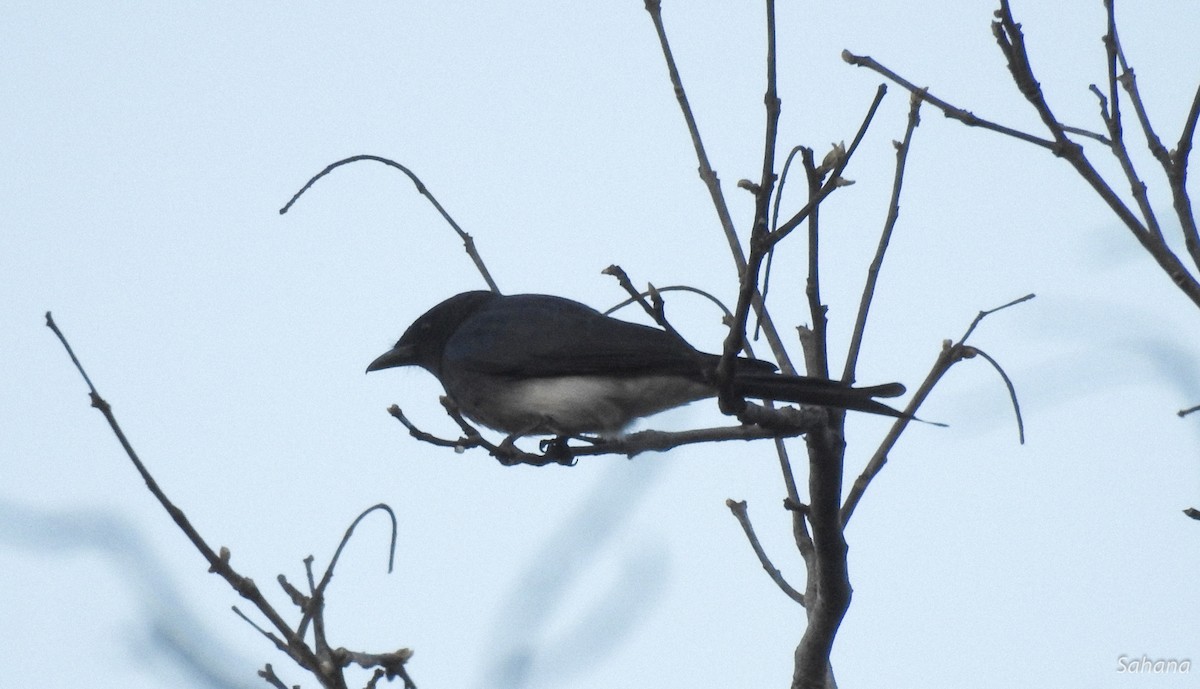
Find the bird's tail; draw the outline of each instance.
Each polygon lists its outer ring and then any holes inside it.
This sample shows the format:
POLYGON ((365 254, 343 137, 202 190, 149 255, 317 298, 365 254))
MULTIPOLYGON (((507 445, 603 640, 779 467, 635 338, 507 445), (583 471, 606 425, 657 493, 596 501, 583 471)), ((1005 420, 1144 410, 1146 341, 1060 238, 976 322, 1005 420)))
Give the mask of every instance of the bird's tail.
POLYGON ((853 410, 899 418, 914 418, 873 398, 880 397, 895 397, 904 394, 906 388, 898 382, 872 386, 853 387, 834 380, 760 372, 739 372, 734 377, 734 392, 743 397, 853 410))

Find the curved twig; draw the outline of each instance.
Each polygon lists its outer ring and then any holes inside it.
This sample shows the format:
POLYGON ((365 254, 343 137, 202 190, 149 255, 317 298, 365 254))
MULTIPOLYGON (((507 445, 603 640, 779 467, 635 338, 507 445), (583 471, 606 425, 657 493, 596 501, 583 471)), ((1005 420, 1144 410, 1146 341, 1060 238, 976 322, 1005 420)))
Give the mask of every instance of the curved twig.
MULTIPOLYGON (((979 311, 958 342, 944 341, 942 349, 926 377, 903 412, 910 417, 897 420, 853 484, 841 508, 841 518, 843 526, 847 524, 870 483, 886 464, 888 455, 895 445, 904 429, 939 381, 956 363, 980 354, 991 360, 977 348, 966 345, 966 341, 981 321, 987 316, 1034 298, 1034 294, 1028 294, 998 307, 979 311)), ((1006 374, 1001 372, 1016 407, 1015 389, 1006 374)), ((1018 427, 1023 442, 1023 422, 1018 410, 1018 427)))
POLYGON ((475 246, 473 237, 462 229, 433 195, 415 173, 405 166, 388 158, 369 154, 360 154, 334 162, 308 180, 279 211, 281 215, 286 214, 302 195, 306 192, 320 179, 341 166, 360 161, 372 161, 381 163, 400 171, 412 181, 420 194, 426 197, 444 219, 460 237, 468 254, 471 258, 491 291, 499 293, 499 289, 483 261, 475 246))
MULTIPOLYGON (((729 309, 721 300, 710 293, 701 289, 687 285, 672 285, 668 286, 655 288, 657 292, 662 293, 678 291, 696 294, 706 299, 719 308, 727 322, 732 319, 732 313, 729 309)), ((610 315, 631 304, 635 303, 635 299, 631 297, 603 311, 604 315, 610 315)), ((651 293, 648 291, 639 293, 639 296, 647 296, 651 293)))
MULTIPOLYGON (((386 512, 390 518, 392 527, 388 563, 388 574, 393 570, 398 532, 397 520, 394 512, 390 506, 384 503, 380 503, 368 508, 358 515, 345 532, 329 563, 319 584, 313 586, 310 580, 310 586, 312 590, 312 604, 299 625, 299 634, 303 636, 305 627, 312 617, 312 613, 323 605, 324 593, 332 578, 333 573, 341 554, 359 523, 372 512, 378 510, 386 512)), ((308 559, 305 564, 310 565, 312 559, 308 559)))
POLYGON ((973 353, 980 356, 990 363, 1002 378, 1007 388, 1014 411, 1018 428, 1020 444, 1024 444, 1025 440, 1023 418, 1020 409, 1019 404, 1014 385, 1008 375, 995 359, 979 348, 972 347, 973 353))

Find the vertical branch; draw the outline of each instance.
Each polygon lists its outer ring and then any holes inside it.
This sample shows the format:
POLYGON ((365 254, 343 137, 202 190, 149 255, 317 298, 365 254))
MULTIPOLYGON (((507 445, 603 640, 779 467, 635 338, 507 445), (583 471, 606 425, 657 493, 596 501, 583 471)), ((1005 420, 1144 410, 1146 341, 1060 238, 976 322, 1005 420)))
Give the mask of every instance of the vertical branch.
POLYGON ((919 92, 913 94, 910 100, 910 108, 907 127, 902 142, 895 142, 897 161, 888 213, 875 255, 869 267, 841 380, 847 384, 855 382, 857 361, 865 331, 866 322, 881 268, 899 213, 899 201, 908 152, 914 132, 919 123, 919 111, 922 98, 919 92))
MULTIPOLYGON (((834 683, 829 658, 835 637, 849 607, 852 593, 849 577, 846 542, 840 516, 844 457, 844 412, 830 409, 827 423, 805 435, 809 459, 809 491, 811 502, 805 515, 811 528, 811 551, 807 551, 808 543, 798 538, 810 573, 805 597, 808 623, 794 656, 793 689, 820 689, 834 683)), ((862 139, 886 91, 882 84, 861 126, 849 148, 843 151, 837 146, 818 168, 809 151, 802 152, 809 181, 810 201, 786 223, 765 237, 763 243, 769 247, 780 240, 807 218, 809 222, 809 303, 813 318, 813 355, 809 365, 809 374, 828 377, 827 345, 824 327, 825 316, 819 290, 819 237, 816 213, 821 200, 838 187, 847 183, 841 175, 862 139), (822 184, 822 176, 827 170, 830 177, 822 184)))
POLYGON ((1171 157, 1172 161, 1168 175, 1170 187, 1172 191, 1174 208, 1180 221, 1185 239, 1185 244, 1195 266, 1200 269, 1200 238, 1187 187, 1187 173, 1188 161, 1198 120, 1200 116, 1200 87, 1198 87, 1176 148, 1171 157))
POLYGON ((1063 126, 1054 116, 1047 103, 1030 65, 1021 27, 1013 18, 1008 0, 1000 0, 1000 8, 993 26, 993 33, 1008 63, 1010 72, 1020 91, 1033 106, 1055 139, 1054 153, 1068 161, 1120 219, 1178 288, 1195 304, 1200 305, 1200 284, 1165 243, 1157 238, 1134 214, 1090 163, 1079 144, 1068 137, 1063 126))
MULTIPOLYGON (((765 234, 769 231, 771 201, 774 193, 777 176, 774 169, 781 104, 777 89, 776 30, 775 21, 775 0, 766 0, 767 47, 766 56, 766 85, 764 97, 765 113, 763 156, 760 180, 753 190, 756 203, 753 223, 754 233, 765 234)), ((771 341, 773 353, 785 371, 792 368, 786 350, 780 341, 771 341)), ((758 313, 766 313, 765 301, 755 307, 758 313)), ((752 275, 756 291, 758 283, 758 272, 752 275)), ((751 277, 747 272, 742 279, 751 277)))
MULTIPOLYGON (((757 235, 766 236, 774 229, 778 211, 778 195, 782 190, 782 186, 775 192, 776 175, 774 168, 781 103, 777 89, 777 77, 775 0, 766 0, 767 46, 767 83, 764 98, 766 113, 762 172, 760 182, 756 191, 756 205, 754 225, 757 235), (771 205, 773 194, 776 205, 772 211, 771 205)), ((817 564, 813 542, 807 527, 805 511, 801 510, 801 501, 787 448, 782 438, 776 437, 775 450, 779 459, 787 496, 784 504, 789 505, 795 543, 806 567, 806 590, 815 596, 817 578, 815 573, 817 564)), ((790 373, 795 370, 788 359, 785 349, 779 348, 774 353, 783 370, 790 373)), ((753 276, 757 283, 757 272, 753 276)))
POLYGON ((815 588, 816 596, 806 595, 807 626, 795 653, 792 689, 823 689, 831 676, 829 658, 838 629, 849 607, 852 593, 848 572, 847 549, 840 513, 845 442, 843 436, 844 412, 830 410, 830 423, 808 433, 806 439, 809 452, 809 487, 811 498, 808 520, 811 525, 815 568, 808 589, 815 588))
POLYGON ((676 63, 666 33, 662 15, 661 0, 645 0, 645 8, 650 15, 655 28, 668 70, 673 89, 686 123, 699 164, 699 173, 708 190, 732 253, 741 263, 743 254, 720 184, 719 178, 710 163, 676 63))
POLYGON ((765 228, 769 227, 769 209, 776 178, 774 164, 777 141, 778 124, 781 112, 781 102, 777 92, 776 37, 775 28, 775 0, 766 0, 767 42, 766 68, 767 82, 764 97, 766 116, 762 170, 760 182, 755 191, 756 202, 755 225, 761 223, 765 228))
POLYGON ((1079 145, 1070 139, 1050 108, 1033 73, 1028 57, 1020 24, 1013 17, 1007 0, 1002 0, 997 20, 993 24, 993 33, 1005 57, 1015 84, 1034 108, 1055 140, 1054 153, 1070 162, 1077 171, 1101 196, 1126 225, 1142 242, 1146 242, 1147 229, 1122 201, 1090 164, 1079 145))
POLYGON ((733 392, 731 384, 734 360, 743 347, 750 306, 753 300, 758 294, 756 286, 763 262, 770 248, 767 238, 769 231, 766 226, 755 223, 752 229, 750 240, 750 250, 746 266, 740 280, 738 300, 731 325, 723 344, 722 356, 717 368, 717 377, 719 384, 718 402, 722 413, 733 415, 739 414, 745 407, 745 400, 740 398, 733 392))
MULTIPOLYGON (((758 267, 751 271, 740 243, 721 188, 719 178, 709 162, 705 148, 665 31, 662 15, 661 0, 645 0, 645 8, 651 17, 668 70, 670 80, 690 134, 699 164, 699 173, 711 197, 741 280, 745 281, 748 273, 758 276, 758 267)), ((755 288, 748 302, 755 308, 756 314, 773 351, 784 352, 783 343, 755 288)), ((745 319, 743 319, 741 332, 744 333, 745 319)), ((781 359, 780 363, 783 367, 785 362, 781 359)), ((756 277, 752 284, 757 285, 756 277)))
MULTIPOLYGON (((1106 51, 1110 110, 1108 116, 1104 118, 1110 134, 1110 148, 1118 160, 1131 188, 1131 192, 1145 221, 1146 227, 1159 241, 1163 240, 1161 229, 1147 195, 1147 188, 1136 172, 1124 141, 1120 101, 1119 83, 1126 79, 1133 79, 1132 71, 1127 70, 1122 55, 1120 60, 1123 73, 1118 76, 1118 58, 1121 53, 1117 33, 1113 0, 1105 0, 1107 12, 1107 32, 1103 39, 1106 51)), ((1140 99, 1135 96, 1131 98, 1153 152, 1162 149, 1162 145, 1154 134, 1140 99)))
POLYGON ((1034 75, 1028 58, 1021 26, 1013 17, 1007 0, 1001 0, 997 19, 992 26, 994 36, 1006 60, 1011 75, 1020 92, 1033 107, 1054 139, 1053 151, 1055 155, 1066 159, 1076 170, 1101 196, 1127 227, 1145 244, 1148 232, 1146 228, 1092 166, 1082 151, 1082 147, 1068 137, 1063 127, 1051 110, 1034 75))
POLYGON ((812 555, 813 544, 805 519, 806 508, 801 501, 787 448, 783 438, 778 436, 774 438, 775 448, 778 456, 787 494, 785 501, 785 508, 791 512, 793 524, 793 535, 797 549, 802 556, 808 570, 808 583, 815 583, 815 576, 813 570, 815 559, 812 555))
MULTIPOLYGON (((1137 84, 1136 75, 1126 60, 1117 32, 1115 16, 1115 0, 1105 0, 1108 28, 1105 44, 1109 62, 1110 96, 1113 102, 1113 119, 1119 124, 1119 110, 1117 106, 1118 84, 1128 93, 1150 151, 1164 169, 1173 198, 1173 203, 1185 240, 1185 247, 1196 267, 1200 268, 1200 240, 1186 187, 1186 161, 1191 145, 1196 119, 1197 109, 1200 105, 1200 90, 1193 102, 1192 111, 1185 123, 1179 145, 1174 153, 1168 151, 1152 126, 1137 84), (1118 63, 1121 74, 1117 75, 1118 63)), ((1145 185, 1136 179, 1134 194, 1145 215, 1149 203, 1145 198, 1145 185)), ((1128 155, 1123 142, 1113 138, 1114 149, 1122 159, 1122 166, 1126 168, 1128 155)), ((1159 242, 1165 242, 1156 222, 1150 226, 1159 242)))
MULTIPOLYGON (((811 338, 805 351, 808 356, 806 366, 808 375, 828 378, 827 309, 821 300, 820 281, 819 208, 815 206, 807 218, 808 260, 805 294, 808 302, 811 324, 811 338)), ((802 149, 802 161, 806 176, 810 202, 822 192, 821 175, 816 168, 812 149, 802 149)))

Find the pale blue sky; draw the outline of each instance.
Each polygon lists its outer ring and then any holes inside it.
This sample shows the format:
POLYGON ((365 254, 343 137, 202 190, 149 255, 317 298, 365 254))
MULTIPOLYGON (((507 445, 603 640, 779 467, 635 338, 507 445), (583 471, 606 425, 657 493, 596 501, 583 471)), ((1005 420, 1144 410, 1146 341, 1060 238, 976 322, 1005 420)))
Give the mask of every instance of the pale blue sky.
MULTIPOLYGON (((300 581, 304 555, 326 559, 356 513, 381 500, 396 508, 401 533, 397 572, 386 576, 384 520, 369 520, 346 552, 330 593, 328 616, 335 643, 375 651, 413 647, 412 675, 421 687, 785 686, 804 616, 764 575, 723 501, 743 498, 775 563, 798 586, 803 583, 769 443, 683 449, 666 455, 589 459, 572 468, 502 468, 480 451, 458 455, 414 442, 384 410, 394 401, 425 428, 450 434, 433 379, 420 371, 361 374, 415 316, 450 294, 483 286, 456 238, 400 174, 367 162, 325 178, 285 217, 275 212, 307 178, 335 159, 363 152, 390 157, 414 169, 472 235, 503 290, 559 293, 605 309, 624 295, 600 270, 616 262, 639 284, 692 284, 732 301, 735 277, 642 3, 525 3, 463 8, 444 3, 7 3, 0 24, 0 210, 0 347, 8 364, 0 369, 0 616, 10 624, 0 659, 13 686, 206 687, 154 635, 204 634, 178 642, 238 686, 264 686, 253 671, 271 661, 287 683, 312 684, 228 609, 236 598, 205 566, 137 479, 41 316, 51 309, 153 473, 213 544, 231 548, 235 566, 269 590, 277 572, 300 581)), ((860 380, 918 385, 944 339, 959 336, 976 312, 1033 291, 1039 298, 985 321, 972 341, 1003 362, 1021 395, 1029 442, 1020 447, 1001 382, 982 361, 955 368, 922 412, 951 428, 911 427, 861 505, 848 531, 855 597, 833 655, 840 686, 1014 687, 1185 687, 1195 678, 1118 674, 1120 655, 1200 659, 1199 526, 1179 511, 1200 504, 1197 420, 1173 414, 1200 401, 1195 332, 1200 317, 1068 167, 1043 152, 947 121, 927 107, 913 145, 899 223, 864 346, 860 380)), ((868 54, 978 114, 1035 131, 1038 121, 1011 84, 989 30, 992 2, 786 4, 779 12, 783 152, 797 142, 819 150, 853 135, 880 79, 840 61, 841 49, 868 54)), ((762 111, 762 3, 666 3, 666 22, 708 149, 741 230, 753 208, 735 181, 760 174, 762 111)), ((824 205, 825 288, 835 352, 844 346, 885 207, 909 98, 894 86, 846 176, 857 181, 824 205)), ((1100 0, 1057 3, 1014 3, 1053 105, 1071 123, 1099 129, 1089 83, 1104 79, 1100 0)), ((1197 5, 1180 0, 1121 8, 1125 47, 1163 137, 1174 141, 1198 79, 1197 5)), ((800 244, 777 256, 773 314, 785 332, 804 321, 800 244)), ((697 347, 719 349, 720 319, 703 300, 673 297, 669 314, 697 347)), ((847 474, 856 476, 887 424, 857 415, 851 420, 847 474)), ((722 421, 704 401, 648 422, 674 429, 722 421)), ((1168 209, 1160 175, 1137 147, 1142 170, 1168 209)))

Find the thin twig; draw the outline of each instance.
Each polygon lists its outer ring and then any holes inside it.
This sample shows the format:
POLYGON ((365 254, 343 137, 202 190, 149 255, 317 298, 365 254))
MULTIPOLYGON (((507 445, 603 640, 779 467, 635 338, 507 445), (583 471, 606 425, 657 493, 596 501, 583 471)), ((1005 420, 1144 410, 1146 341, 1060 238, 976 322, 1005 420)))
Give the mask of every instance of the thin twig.
POLYGON ((457 449, 482 448, 505 465, 572 465, 579 457, 611 454, 632 457, 647 452, 661 452, 687 445, 712 442, 745 441, 801 436, 819 426, 825 418, 825 412, 813 406, 770 408, 755 404, 747 404, 743 425, 717 427, 674 432, 645 430, 618 437, 594 439, 584 445, 570 445, 563 437, 543 442, 544 454, 523 451, 515 445, 516 438, 510 438, 500 444, 490 442, 455 410, 452 401, 442 398, 449 414, 464 430, 465 436, 457 440, 436 437, 417 429, 393 406, 388 412, 403 423, 418 440, 444 447, 450 446, 457 449))
POLYGON ((781 102, 777 89, 775 0, 766 0, 766 36, 767 40, 766 65, 766 87, 764 98, 766 120, 764 130, 764 138, 761 177, 756 191, 757 203, 755 222, 761 222, 765 227, 769 220, 768 213, 776 179, 775 168, 775 158, 779 121, 781 113, 781 102))
POLYGON ((617 265, 613 264, 600 272, 615 277, 623 289, 630 295, 631 301, 640 305, 647 314, 662 328, 681 340, 685 339, 670 323, 665 316, 665 306, 658 289, 651 285, 645 294, 635 288, 624 269, 617 265), (646 296, 650 297, 653 303, 646 301, 646 296))
POLYGON ((388 158, 367 154, 353 156, 340 160, 329 165, 310 179, 279 211, 281 215, 287 213, 300 197, 320 179, 341 166, 360 161, 373 161, 381 163, 400 171, 412 181, 420 194, 426 197, 444 219, 460 237, 468 254, 476 266, 491 291, 499 293, 499 289, 476 248, 473 237, 462 229, 432 194, 415 173, 405 166, 388 158))
MULTIPOLYGON (((150 491, 209 564, 210 570, 225 579, 241 596, 255 605, 279 632, 286 637, 290 632, 290 627, 266 600, 252 580, 236 573, 229 564, 229 556, 222 557, 204 540, 181 509, 170 500, 141 460, 121 428, 108 402, 103 399, 55 321, 48 311, 45 316, 47 325, 54 333, 64 347, 89 388, 92 406, 100 410, 124 450, 150 491)), ((304 661, 313 663, 310 667, 315 667, 317 658, 309 651, 304 655, 304 661)))
MULTIPOLYGON (((775 0, 766 0, 766 87, 764 96, 765 114, 764 139, 760 179, 753 189, 756 203, 753 223, 755 228, 752 232, 765 233, 773 229, 770 213, 772 199, 775 195, 775 184, 776 180, 775 163, 779 121, 781 113, 781 101, 777 89, 775 0)), ((763 294, 765 300, 766 289, 764 285, 763 294)))
POLYGON ((275 645, 277 649, 290 655, 287 644, 280 639, 273 633, 265 629, 252 620, 234 604, 231 608, 236 615, 267 639, 275 645))
POLYGON ((994 358, 979 348, 972 348, 974 354, 979 356, 990 363, 993 367, 1000 375, 1008 391, 1011 403, 1012 403, 1019 434, 1019 443, 1024 445, 1025 439, 1023 419, 1020 409, 1015 387, 1007 373, 994 358))
MULTIPOLYGON (((732 321, 732 313, 725 304, 709 292, 687 285, 672 285, 656 288, 656 292, 663 293, 677 291, 694 293, 708 300, 721 310, 726 325, 732 321)), ((606 315, 611 315, 617 311, 638 301, 632 297, 622 301, 602 312, 606 315)), ((649 291, 638 293, 639 297, 649 296, 649 291)))
POLYGON ((1064 124, 1063 128, 1065 132, 1074 134, 1097 141, 1107 147, 1111 145, 1111 139, 1103 134, 1079 127, 1073 126, 1069 126, 1064 124))
POLYGON ((977 116, 971 112, 953 105, 929 92, 928 87, 919 87, 907 80, 869 56, 854 54, 844 49, 841 55, 843 60, 849 64, 866 68, 879 74, 914 94, 920 93, 923 100, 938 108, 946 117, 957 120, 965 125, 989 130, 1048 149, 1053 150, 1055 145, 1054 141, 1045 139, 977 116))
POLYGON ((267 663, 263 670, 259 670, 257 674, 270 684, 277 689, 289 689, 285 683, 276 675, 271 664, 267 663))
POLYGON ((964 333, 958 341, 963 344, 970 336, 983 319, 993 314, 1033 299, 1037 296, 1033 292, 1006 303, 1000 306, 978 312, 964 333))
MULTIPOLYGON (((772 205, 770 228, 773 232, 778 226, 780 207, 784 191, 792 163, 798 153, 805 149, 801 146, 794 146, 786 157, 776 188, 772 205)), ((761 297, 764 303, 768 296, 771 277, 775 254, 775 248, 773 247, 768 253, 763 273, 761 292, 761 297)), ((761 320, 756 325, 755 335, 753 339, 757 340, 758 334, 761 327, 761 320)))
POLYGON ((831 193, 847 183, 841 176, 869 127, 887 90, 885 85, 881 84, 857 132, 850 145, 838 159, 820 193, 782 225, 768 235, 766 241, 771 245, 776 244, 784 238, 793 230, 831 193))
POLYGON ((398 420, 408 431, 410 435, 419 441, 438 446, 458 449, 475 446, 475 438, 444 439, 433 435, 418 428, 415 424, 411 422, 397 405, 392 405, 387 409, 388 413, 398 420))
POLYGON ((1198 86, 1176 148, 1172 156, 1172 167, 1168 175, 1176 212, 1180 220, 1185 238, 1186 247, 1196 267, 1200 269, 1200 238, 1187 187, 1188 163, 1198 119, 1200 119, 1200 86, 1198 86))
POLYGON ((737 258, 742 256, 741 247, 716 173, 710 163, 676 63, 666 33, 660 0, 645 0, 645 7, 652 20, 668 70, 670 80, 687 126, 699 164, 699 172, 708 189, 732 253, 737 258))
MULTIPOLYGON (((1119 218, 1181 291, 1200 307, 1200 283, 1191 275, 1165 243, 1157 240, 1098 173, 1083 154, 1082 147, 1067 138, 1065 126, 1055 120, 1032 73, 1019 24, 1013 19, 1007 1, 1002 0, 997 22, 993 24, 996 39, 1009 63, 1010 70, 1017 85, 1055 135, 1055 140, 1048 140, 982 120, 967 111, 927 94, 925 99, 946 114, 970 126, 980 126, 1045 148, 1068 161, 1119 218)), ((854 55, 845 50, 842 57, 851 64, 868 67, 913 92, 919 90, 916 86, 868 57, 854 55)), ((1177 196, 1177 208, 1182 207, 1177 196)), ((1190 205, 1185 214, 1190 217, 1190 205)))
MULTIPOLYGON (((781 112, 781 102, 777 88, 776 17, 775 0, 766 0, 766 84, 764 96, 765 118, 761 172, 758 184, 754 185, 755 207, 752 235, 760 231, 765 232, 770 230, 770 210, 776 182, 775 163, 779 123, 781 112)), ((766 296, 766 283, 764 279, 761 296, 758 301, 762 306, 755 306, 757 316, 755 329, 756 335, 760 330, 764 319, 768 318, 766 296)), ((788 354, 781 341, 772 341, 773 352, 777 360, 787 369, 790 364, 788 354)), ((759 275, 755 275, 755 285, 757 289, 759 275)))
POLYGON ((1140 96, 1137 92, 1132 70, 1126 65, 1120 47, 1112 0, 1106 0, 1108 26, 1104 41, 1108 63, 1107 72, 1109 88, 1108 107, 1107 114, 1102 106, 1102 116, 1109 130, 1111 141, 1110 149, 1118 160, 1149 231, 1162 241, 1161 228, 1148 198, 1146 185, 1137 173, 1124 140, 1119 91, 1119 83, 1125 84, 1130 93, 1132 102, 1145 135, 1157 157, 1163 162, 1165 168, 1169 168, 1169 159, 1150 123, 1140 96), (1120 62, 1122 73, 1118 75, 1118 62, 1120 62))
MULTIPOLYGON (((303 631, 296 633, 267 600, 252 579, 239 574, 230 566, 230 549, 222 547, 218 553, 206 542, 180 508, 170 500, 141 460, 118 423, 110 405, 101 396, 51 314, 46 312, 46 323, 59 340, 88 386, 92 405, 101 411, 113 432, 150 491, 193 545, 209 563, 209 571, 218 574, 242 597, 251 602, 270 623, 278 634, 262 627, 250 619, 235 605, 233 611, 318 680, 322 686, 334 689, 346 689, 340 666, 330 665, 322 631, 316 634, 318 650, 314 651, 304 642, 303 631)), ((300 605, 306 621, 300 625, 302 631, 310 615, 317 625, 323 624, 320 612, 320 596, 332 573, 332 562, 320 589, 314 589, 316 601, 303 596, 281 577, 280 582, 292 601, 300 605)), ((281 685, 269 664, 259 675, 276 686, 281 685)), ((311 557, 306 560, 311 585, 311 557)), ((396 537, 394 532, 392 546, 394 551, 396 537)))
MULTIPOLYGON (((966 341, 985 317, 1034 298, 1034 294, 1028 294, 998 307, 980 311, 972 321, 958 342, 944 341, 942 348, 925 379, 914 394, 904 411, 910 417, 898 419, 885 437, 852 486, 841 509, 841 518, 843 526, 847 524, 872 480, 883 468, 891 451, 910 420, 943 376, 958 362, 973 357, 981 352, 973 347, 967 346, 966 341)), ((1007 375, 998 367, 1016 406, 1016 394, 1007 375)), ((1023 441, 1023 423, 1018 410, 1018 425, 1023 441)), ((990 357, 986 357, 994 364, 990 357)))
MULTIPOLYGON (((810 320, 807 336, 802 339, 806 373, 811 376, 826 378, 829 372, 828 357, 827 308, 822 301, 820 286, 820 255, 819 208, 815 207, 807 218, 807 269, 805 277, 805 292, 810 320)), ((820 194, 824 171, 818 172, 811 148, 804 148, 802 152, 802 162, 806 177, 809 202, 820 194)), ((835 156, 844 155, 839 144, 835 145, 830 155, 835 156)))
POLYGON ((334 570, 345 547, 348 543, 359 523, 370 514, 375 511, 384 511, 388 516, 391 523, 391 538, 388 553, 388 563, 387 570, 389 574, 393 572, 398 534, 398 526, 395 514, 391 507, 384 503, 379 503, 368 508, 359 514, 346 530, 329 563, 319 584, 313 587, 311 579, 311 556, 305 561, 310 573, 310 587, 314 604, 311 611, 306 611, 299 627, 299 635, 303 636, 306 625, 313 617, 315 611, 320 609, 324 602, 325 593, 332 578, 334 570))
POLYGON ((810 560, 813 546, 811 536, 808 532, 801 501, 787 446, 783 438, 776 437, 774 441, 776 451, 787 494, 784 501, 786 507, 791 514, 793 525, 793 537, 798 550, 802 556, 808 568, 815 564, 810 560))
POLYGON ((857 362, 863 339, 869 310, 873 299, 881 268, 894 228, 899 216, 899 203, 907 157, 914 132, 920 121, 919 112, 922 99, 919 94, 914 94, 911 98, 908 122, 903 140, 895 144, 897 158, 889 209, 876 251, 868 270, 845 363, 842 379, 843 383, 852 384, 855 380, 857 362))
POLYGON ((748 515, 746 502, 727 499, 726 504, 740 524, 761 565, 782 592, 801 606, 805 605, 804 595, 789 584, 778 569, 773 565, 756 535, 748 515))
MULTIPOLYGON (((668 70, 670 80, 690 135, 699 165, 699 173, 710 195, 739 276, 747 274, 747 260, 740 243, 722 191, 719 178, 710 163, 667 36, 662 16, 661 0, 645 0, 645 7, 652 20, 668 70)), ((768 342, 776 356, 781 369, 786 372, 793 371, 781 338, 756 289, 752 293, 751 301, 768 342)))

